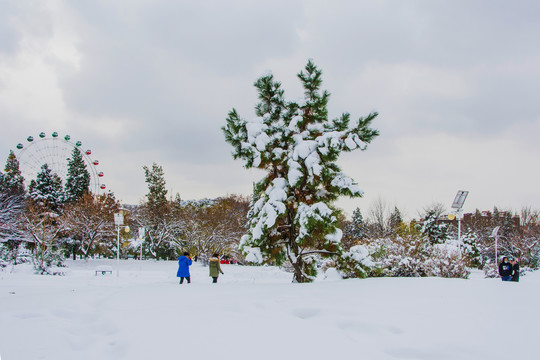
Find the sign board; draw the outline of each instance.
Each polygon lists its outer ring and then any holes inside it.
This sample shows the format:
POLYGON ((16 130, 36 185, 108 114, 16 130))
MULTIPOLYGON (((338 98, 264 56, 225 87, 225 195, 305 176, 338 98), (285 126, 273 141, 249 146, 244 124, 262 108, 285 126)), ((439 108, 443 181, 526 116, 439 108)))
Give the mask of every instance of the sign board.
POLYGON ((123 214, 119 213, 115 213, 114 215, 114 219, 115 225, 120 226, 124 224, 124 219, 123 214))
POLYGON ((498 226, 494 228, 490 237, 495 238, 498 236, 498 232, 500 228, 500 226, 498 226))
POLYGON ((139 239, 141 239, 141 240, 145 238, 145 229, 144 227, 140 227, 138 230, 139 235, 139 239))
POLYGON ((469 192, 470 191, 458 191, 451 208, 456 209, 460 209, 462 208, 465 201, 469 192))

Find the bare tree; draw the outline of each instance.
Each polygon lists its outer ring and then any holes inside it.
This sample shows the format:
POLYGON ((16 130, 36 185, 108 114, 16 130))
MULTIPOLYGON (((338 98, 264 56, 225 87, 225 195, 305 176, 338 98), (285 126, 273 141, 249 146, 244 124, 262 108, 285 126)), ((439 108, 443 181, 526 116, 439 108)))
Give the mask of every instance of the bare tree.
POLYGON ((90 251, 98 241, 114 238, 115 234, 113 219, 113 215, 119 207, 119 203, 114 198, 111 194, 104 194, 97 197, 91 194, 85 194, 76 203, 67 205, 64 212, 66 231, 71 239, 75 239, 74 243, 76 244, 73 250, 73 255, 75 259, 76 251, 80 251, 86 259, 90 251))
POLYGON ((16 265, 18 261, 19 247, 24 240, 24 235, 20 228, 21 221, 24 208, 24 201, 21 195, 11 195, 7 193, 0 193, 0 246, 3 246, 2 256, 1 262, 5 261, 6 264, 11 264, 16 265))
POLYGON ((23 226, 27 234, 35 244, 34 252, 34 256, 37 266, 43 269, 46 260, 53 251, 53 247, 60 234, 64 230, 66 225, 62 218, 57 213, 30 200, 26 211, 23 217, 24 219, 23 226))
POLYGON ((531 227, 537 226, 540 220, 540 212, 537 210, 532 209, 530 206, 526 206, 521 208, 520 214, 520 218, 521 226, 526 227, 531 227))
POLYGON ((6 193, 2 193, 0 196, 0 241, 4 242, 12 240, 18 241, 22 240, 22 234, 19 227, 22 212, 24 211, 24 202, 22 197, 17 195, 10 195, 6 193))
POLYGON ((378 238, 383 237, 388 234, 388 220, 390 212, 390 208, 386 200, 385 201, 380 195, 371 205, 368 210, 367 214, 367 218, 368 228, 370 233, 370 237, 378 238))
POLYGON ((146 203, 139 206, 132 211, 131 215, 133 223, 138 227, 145 227, 145 240, 146 246, 152 257, 158 259, 161 257, 169 257, 169 251, 174 249, 173 244, 178 244, 178 240, 180 236, 180 232, 183 227, 183 223, 176 213, 172 211, 170 204, 162 205, 159 215, 153 212, 151 207, 146 203))
POLYGON ((241 256, 238 250, 238 246, 241 236, 246 232, 247 214, 249 207, 249 198, 233 195, 227 197, 218 199, 213 204, 202 206, 195 204, 188 205, 183 208, 182 217, 183 221, 182 236, 183 243, 186 247, 194 249, 198 255, 210 255, 215 252, 223 254, 228 254, 237 258, 241 256))
POLYGON ((443 214, 447 211, 446 207, 443 203, 439 202, 435 202, 423 208, 423 213, 418 215, 422 217, 423 217, 427 214, 431 214, 432 212, 436 219, 437 219, 443 214))

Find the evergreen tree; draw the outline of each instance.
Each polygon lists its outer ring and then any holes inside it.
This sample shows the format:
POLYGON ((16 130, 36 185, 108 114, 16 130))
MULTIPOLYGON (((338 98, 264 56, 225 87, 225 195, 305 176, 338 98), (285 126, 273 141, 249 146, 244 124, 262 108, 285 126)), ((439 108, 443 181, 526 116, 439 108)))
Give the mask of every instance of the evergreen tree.
POLYGON ((65 186, 65 192, 66 202, 75 202, 85 195, 89 193, 90 175, 82 155, 78 148, 74 148, 72 152, 72 156, 68 163, 67 176, 65 186))
POLYGON ((435 211, 431 210, 426 215, 423 224, 421 232, 429 241, 432 244, 440 244, 444 243, 448 240, 449 236, 448 231, 448 226, 445 224, 438 224, 437 221, 438 217, 435 211))
POLYGON ((223 128, 226 140, 234 147, 233 157, 243 159, 245 168, 257 168, 265 170, 267 174, 263 179, 254 185, 253 198, 248 216, 249 222, 248 234, 243 237, 241 247, 250 261, 283 263, 289 260, 294 270, 294 280, 298 282, 311 281, 317 274, 316 256, 340 256, 342 252, 340 242, 343 232, 336 226, 341 212, 331 204, 341 195, 360 197, 362 192, 352 179, 342 173, 336 162, 342 151, 365 150, 367 146, 379 133, 369 127, 377 112, 352 122, 349 114, 345 113, 338 118, 329 121, 327 107, 329 92, 320 90, 322 72, 310 61, 298 76, 304 88, 304 101, 286 101, 280 83, 274 80, 271 74, 259 78, 254 84, 258 91, 259 102, 255 108, 257 119, 250 121, 242 120, 234 108, 228 115, 227 124, 223 128))
POLYGON ((390 230, 393 234, 397 232, 403 222, 402 216, 400 211, 396 206, 390 216, 389 221, 389 226, 390 230))
POLYGON ((166 189, 166 182, 164 176, 164 172, 161 166, 155 163, 153 163, 151 170, 147 166, 143 166, 145 174, 145 181, 147 184, 149 192, 146 196, 148 200, 148 204, 149 208, 156 212, 160 213, 166 209, 168 205, 168 202, 166 196, 168 191, 166 189))
POLYGON ((146 196, 148 201, 138 208, 133 214, 137 227, 145 227, 146 231, 145 241, 150 254, 156 258, 166 258, 172 256, 173 243, 179 235, 180 223, 175 216, 175 212, 173 208, 172 203, 167 200, 166 196, 167 192, 163 168, 154 162, 151 169, 144 165, 145 179, 149 191, 146 196))
POLYGON ((351 235, 358 239, 363 239, 366 235, 366 225, 363 218, 360 208, 356 208, 353 212, 352 219, 352 224, 353 226, 351 231, 351 235))
POLYGON ((31 181, 29 188, 29 197, 42 206, 44 206, 55 212, 59 212, 64 198, 61 178, 49 168, 47 164, 45 164, 41 167, 41 171, 37 174, 37 178, 31 181))
POLYGON ((25 193, 24 180, 19 167, 19 163, 13 151, 11 150, 6 162, 5 173, 0 171, 0 243, 4 244, 9 255, 9 262, 17 264, 18 250, 20 245, 24 239, 24 235, 20 229, 20 219, 24 211, 25 199, 25 193))
POLYGON ((0 173, 0 191, 6 194, 17 196, 21 196, 25 194, 24 179, 21 173, 20 169, 20 165, 13 151, 11 150, 6 162, 5 173, 0 173))

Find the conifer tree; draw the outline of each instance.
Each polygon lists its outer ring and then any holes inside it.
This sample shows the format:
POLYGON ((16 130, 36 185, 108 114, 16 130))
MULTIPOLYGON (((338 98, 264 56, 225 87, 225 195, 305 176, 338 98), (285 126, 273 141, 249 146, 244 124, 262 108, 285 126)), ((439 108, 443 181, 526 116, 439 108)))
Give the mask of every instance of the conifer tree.
POLYGON ((70 203, 75 202, 85 195, 89 193, 90 175, 82 155, 78 148, 74 148, 72 152, 72 156, 68 163, 67 176, 65 186, 65 201, 70 203))
POLYGON ((29 188, 29 197, 42 206, 46 207, 55 212, 59 212, 64 198, 61 178, 49 168, 47 164, 45 164, 41 167, 41 171, 37 174, 37 178, 31 181, 29 188))
POLYGON ((352 121, 348 112, 332 120, 328 119, 327 106, 330 94, 326 91, 321 91, 322 73, 310 60, 298 76, 304 88, 304 101, 286 101, 280 83, 274 80, 271 74, 259 78, 254 84, 258 91, 259 102, 255 107, 257 118, 251 121, 242 120, 234 108, 229 112, 226 126, 222 127, 226 139, 234 148, 233 157, 243 159, 245 168, 258 168, 267 171, 266 177, 254 185, 253 197, 248 216, 249 222, 248 234, 242 238, 241 247, 251 262, 274 262, 280 265, 289 260, 294 270, 294 280, 298 282, 310 282, 317 274, 316 257, 340 256, 342 252, 340 241, 343 233, 337 226, 340 212, 332 203, 341 195, 360 197, 362 192, 353 180, 341 172, 336 162, 342 151, 365 150, 367 146, 379 132, 368 127, 378 113, 371 113, 367 117, 352 121))
POLYGON ((366 225, 363 218, 360 208, 356 208, 353 212, 352 218, 352 222, 353 226, 351 231, 351 235, 358 239, 361 239, 366 236, 366 225))
POLYGON ((14 196, 21 196, 25 194, 24 179, 21 173, 20 169, 20 165, 13 151, 11 150, 6 162, 4 173, 0 173, 0 189, 3 193, 8 194, 14 196))
POLYGON ((4 245, 7 252, 9 262, 15 264, 17 263, 20 245, 24 239, 24 233, 20 230, 21 218, 24 211, 25 199, 25 193, 24 180, 19 167, 19 163, 13 151, 11 150, 6 162, 5 173, 0 171, 0 246, 4 245))
POLYGON ((430 210, 426 215, 423 224, 421 232, 429 241, 432 245, 435 244, 440 244, 444 243, 448 240, 449 236, 448 231, 448 226, 445 224, 438 224, 437 221, 438 217, 436 212, 434 210, 430 210))
POLYGON ((157 258, 162 257, 166 258, 171 255, 172 245, 176 238, 179 232, 179 222, 175 219, 172 204, 166 198, 167 193, 164 172, 160 165, 153 163, 152 167, 142 166, 145 173, 145 180, 148 187, 147 202, 143 204, 133 213, 134 219, 138 227, 145 227, 147 247, 151 255, 157 258))
POLYGON ((402 216, 400 210, 395 206, 394 210, 391 214, 389 218, 389 225, 390 231, 394 234, 399 228, 403 222, 402 216))
POLYGON ((146 196, 147 197, 149 206, 155 210, 162 208, 167 205, 167 200, 166 196, 168 191, 166 189, 166 181, 165 181, 163 168, 159 165, 153 162, 151 170, 147 166, 143 166, 145 174, 145 181, 147 184, 149 192, 146 196))

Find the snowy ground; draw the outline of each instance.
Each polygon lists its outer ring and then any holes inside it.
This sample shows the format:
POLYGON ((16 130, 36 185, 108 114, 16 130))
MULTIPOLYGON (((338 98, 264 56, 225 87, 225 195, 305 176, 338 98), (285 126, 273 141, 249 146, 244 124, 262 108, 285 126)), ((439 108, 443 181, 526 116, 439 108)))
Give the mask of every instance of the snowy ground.
POLYGON ((68 360, 101 359, 307 359, 532 359, 538 356, 538 325, 540 318, 540 273, 527 274, 520 283, 503 283, 497 280, 485 280, 477 273, 469 280, 426 278, 389 278, 358 280, 326 280, 308 284, 291 284, 291 275, 271 267, 246 267, 225 264, 218 284, 212 284, 206 269, 199 264, 192 265, 192 284, 180 286, 176 280, 176 262, 121 261, 120 275, 94 276, 94 268, 101 264, 116 266, 112 260, 69 261, 70 273, 63 277, 32 275, 28 268, 0 272, 0 356, 2 360, 41 359, 68 360))

